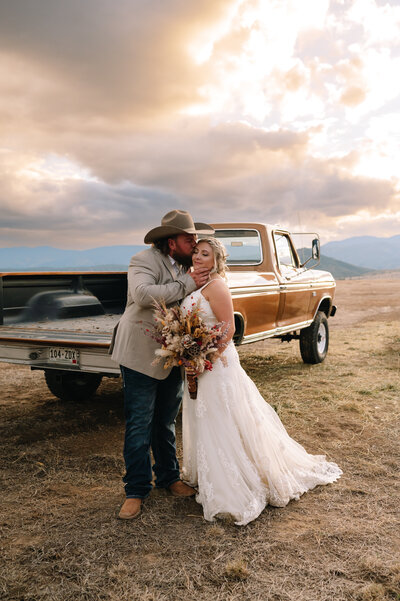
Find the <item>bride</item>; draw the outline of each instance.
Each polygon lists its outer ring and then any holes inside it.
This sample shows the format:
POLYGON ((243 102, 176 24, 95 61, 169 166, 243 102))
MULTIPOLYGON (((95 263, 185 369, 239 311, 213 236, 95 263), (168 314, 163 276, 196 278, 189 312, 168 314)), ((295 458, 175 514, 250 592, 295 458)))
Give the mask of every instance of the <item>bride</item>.
POLYGON ((234 331, 234 319, 231 295, 224 278, 225 272, 226 250, 217 238, 207 238, 199 241, 194 251, 193 260, 194 270, 204 267, 210 268, 210 279, 204 286, 185 298, 181 305, 184 313, 189 311, 199 299, 203 320, 210 326, 222 321, 230 325, 226 335, 223 360, 217 359, 212 370, 198 375, 198 391, 196 400, 190 399, 186 381, 183 402, 183 480, 199 490, 195 498, 203 507, 205 519, 211 521, 216 517, 228 514, 233 517, 237 525, 244 525, 257 518, 267 504, 282 508, 292 499, 298 499, 302 494, 318 485, 331 483, 339 478, 343 471, 335 464, 327 461, 324 456, 308 454, 305 449, 288 435, 275 410, 263 399, 255 385, 242 368, 232 338, 234 331))

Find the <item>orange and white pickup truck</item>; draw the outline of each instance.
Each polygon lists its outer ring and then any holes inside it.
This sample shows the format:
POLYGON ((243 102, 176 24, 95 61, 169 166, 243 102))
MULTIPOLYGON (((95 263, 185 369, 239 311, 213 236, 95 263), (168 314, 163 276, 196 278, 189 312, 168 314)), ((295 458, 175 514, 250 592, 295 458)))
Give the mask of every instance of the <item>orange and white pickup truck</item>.
MULTIPOLYGON (((30 365, 32 369, 43 370, 48 387, 55 396, 65 400, 81 400, 95 393, 103 376, 119 377, 119 366, 112 361, 108 351, 113 329, 124 309, 126 300, 127 272, 66 272, 32 273, 0 273, 0 362, 30 365)), ((279 227, 257 223, 213 223, 217 236, 225 245, 228 253, 228 282, 233 300, 235 320, 235 344, 246 344, 273 337, 286 341, 299 338, 302 360, 307 363, 321 363, 327 354, 329 341, 328 318, 335 314, 336 308, 333 303, 336 282, 329 272, 313 269, 319 262, 320 246, 317 234, 301 234, 302 238, 309 236, 311 242, 307 257, 304 248, 297 252, 294 242, 295 236, 279 227)))

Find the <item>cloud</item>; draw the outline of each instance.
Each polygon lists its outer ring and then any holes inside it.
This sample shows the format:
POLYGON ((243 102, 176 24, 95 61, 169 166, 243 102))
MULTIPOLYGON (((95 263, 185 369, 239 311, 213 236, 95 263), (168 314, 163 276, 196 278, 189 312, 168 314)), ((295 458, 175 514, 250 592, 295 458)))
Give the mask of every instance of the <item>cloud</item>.
POLYGON ((354 0, 348 11, 348 18, 362 26, 364 30, 368 45, 372 45, 381 44, 386 46, 394 44, 399 45, 400 7, 397 2, 393 2, 388 1, 381 5, 373 0, 354 0))
MULTIPOLYGON (((302 222, 334 228, 335 219, 348 217, 361 210, 368 210, 371 216, 378 212, 394 210, 398 199, 394 183, 362 176, 354 177, 350 171, 358 156, 336 159, 318 159, 307 156, 310 132, 294 133, 286 130, 269 132, 243 124, 220 125, 206 130, 201 120, 196 129, 182 128, 179 134, 166 133, 163 139, 159 135, 132 143, 123 150, 125 161, 119 166, 114 164, 116 153, 114 148, 106 158, 107 169, 120 170, 120 181, 107 182, 105 178, 93 177, 89 180, 83 170, 81 178, 68 176, 71 170, 80 173, 77 167, 51 156, 43 163, 32 163, 30 169, 21 171, 19 161, 12 170, 12 157, 8 156, 8 177, 0 183, 0 197, 3 201, 2 232, 3 244, 8 245, 10 241, 43 244, 51 240, 61 246, 86 248, 98 244, 141 243, 145 232, 160 221, 162 215, 173 207, 187 209, 200 221, 255 221, 279 223, 295 228, 300 214, 302 222)), ((93 172, 101 173, 101 165, 93 164, 93 172)))
POLYGON ((345 90, 342 94, 340 98, 340 102, 349 107, 356 106, 360 104, 365 100, 366 96, 366 92, 363 88, 356 86, 351 86, 345 90))
POLYGON ((106 243, 140 243, 144 234, 172 207, 187 208, 200 220, 262 220, 295 226, 298 221, 320 226, 328 237, 362 227, 363 214, 366 226, 387 227, 389 220, 378 215, 396 214, 399 186, 396 163, 398 134, 391 126, 398 104, 399 39, 393 34, 399 22, 399 9, 392 3, 309 0, 307 7, 292 0, 205 0, 199 4, 174 0, 121 0, 113 5, 107 0, 35 0, 14 0, 0 5, 0 196, 2 245, 26 243, 85 247, 106 243), (378 34, 374 22, 385 30, 378 34))
POLYGON ((59 115, 61 126, 74 126, 74 120, 86 117, 92 122, 87 125, 96 125, 96 119, 118 123, 131 124, 163 116, 197 99, 199 86, 203 76, 203 69, 194 65, 187 50, 190 41, 206 26, 221 21, 232 3, 227 0, 203 0, 200 13, 194 4, 172 0, 162 3, 152 0, 143 3, 136 0, 123 0, 113 4, 106 0, 67 1, 41 0, 35 3, 24 0, 16 0, 11 3, 2 3, 0 10, 0 31, 2 51, 8 61, 11 57, 21 77, 16 86, 12 84, 7 87, 18 98, 28 98, 31 115, 41 121, 43 128, 59 115), (23 78, 25 74, 30 75, 24 85, 23 78), (45 121, 40 118, 45 114, 49 117, 45 121))

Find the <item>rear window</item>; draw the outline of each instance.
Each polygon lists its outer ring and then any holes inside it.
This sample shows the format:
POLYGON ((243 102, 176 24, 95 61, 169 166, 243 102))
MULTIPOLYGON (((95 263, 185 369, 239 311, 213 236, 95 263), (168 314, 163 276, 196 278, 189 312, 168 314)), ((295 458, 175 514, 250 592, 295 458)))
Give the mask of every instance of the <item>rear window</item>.
POLYGON ((215 235, 224 245, 228 254, 227 263, 229 265, 241 264, 244 265, 256 265, 262 263, 262 252, 260 236, 258 230, 236 229, 228 230, 216 230, 215 235))

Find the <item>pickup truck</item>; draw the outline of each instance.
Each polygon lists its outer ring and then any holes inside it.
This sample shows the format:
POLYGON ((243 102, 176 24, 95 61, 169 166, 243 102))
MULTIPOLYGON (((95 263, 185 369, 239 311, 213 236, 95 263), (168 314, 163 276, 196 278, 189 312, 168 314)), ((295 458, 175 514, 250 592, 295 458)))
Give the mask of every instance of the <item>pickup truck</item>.
MULTIPOLYGON (((54 395, 64 400, 82 400, 96 392, 103 376, 119 377, 119 366, 112 361, 108 351, 113 329, 125 307, 127 287, 127 272, 55 272, 45 273, 0 273, 0 362, 30 365, 32 369, 43 370, 48 387, 54 395)), ((215 235, 224 243, 228 253, 228 283, 233 299, 235 322, 235 344, 246 344, 269 338, 279 338, 283 341, 299 340, 302 359, 306 363, 319 363, 324 360, 328 350, 329 339, 328 318, 335 314, 336 308, 333 303, 335 288, 334 278, 329 272, 313 269, 318 264, 320 252, 319 237, 314 233, 308 257, 301 257, 294 244, 294 235, 279 227, 256 223, 214 223, 215 235)))

